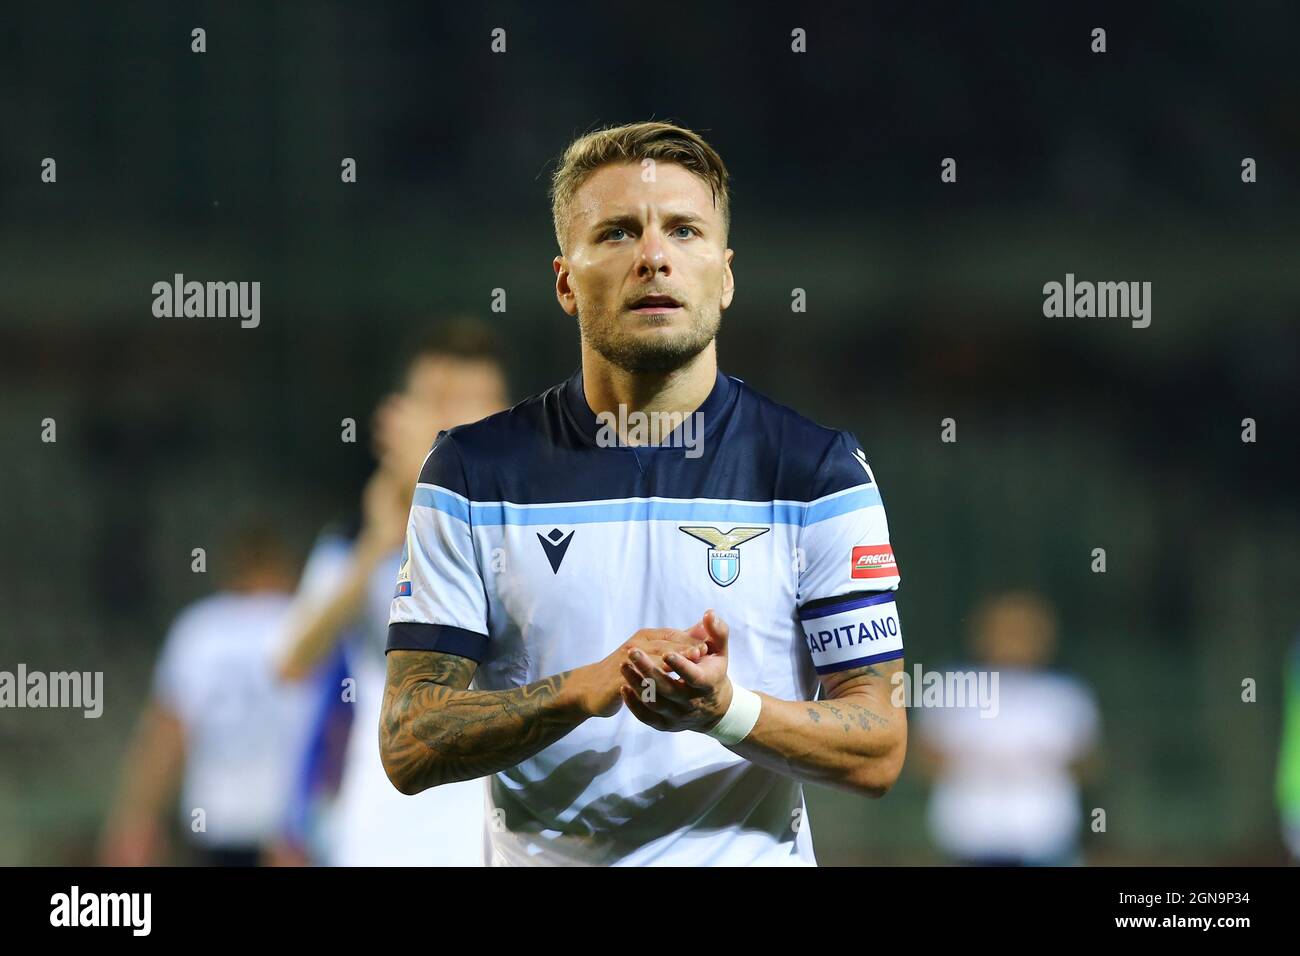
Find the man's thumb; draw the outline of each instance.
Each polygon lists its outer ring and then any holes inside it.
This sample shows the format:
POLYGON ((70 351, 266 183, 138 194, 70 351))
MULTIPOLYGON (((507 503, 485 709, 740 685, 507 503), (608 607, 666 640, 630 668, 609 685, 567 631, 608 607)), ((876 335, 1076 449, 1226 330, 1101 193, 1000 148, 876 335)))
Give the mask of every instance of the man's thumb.
POLYGON ((725 621, 711 609, 705 612, 702 622, 709 634, 716 653, 725 653, 729 632, 729 628, 725 621))

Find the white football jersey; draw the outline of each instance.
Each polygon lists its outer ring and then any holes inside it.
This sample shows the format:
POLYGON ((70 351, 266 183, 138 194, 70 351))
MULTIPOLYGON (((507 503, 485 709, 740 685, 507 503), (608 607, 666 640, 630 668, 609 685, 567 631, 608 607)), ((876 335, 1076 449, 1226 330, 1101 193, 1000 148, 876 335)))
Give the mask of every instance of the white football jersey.
POLYGON ((273 663, 289 608, 289 595, 276 592, 238 593, 226 591, 201 599, 180 613, 171 627, 154 674, 154 695, 183 723, 186 749, 184 776, 179 810, 185 832, 204 846, 235 847, 262 845, 277 836, 287 815, 298 758, 307 736, 316 692, 314 685, 283 685, 274 678, 273 663), (197 810, 203 810, 204 827, 194 827, 197 810))
MULTIPOLYGON (((729 674, 739 685, 788 700, 814 700, 818 675, 903 656, 894 592, 900 581, 879 490, 859 445, 850 434, 820 427, 722 373, 694 420, 698 446, 612 447, 584 396, 581 374, 500 414, 441 434, 420 473, 390 617, 388 648, 452 653, 476 660, 475 687, 484 690, 507 690, 601 660, 642 627, 690 627, 711 607, 730 625, 729 674)), ((701 732, 663 733, 641 723, 625 707, 614 718, 593 718, 516 766, 489 776, 489 861, 500 865, 816 865, 800 782, 752 763, 701 732)))
POLYGON ((928 708, 920 710, 917 731, 921 738, 943 755, 943 767, 930 796, 929 823, 937 843, 951 856, 971 860, 998 858, 1053 861, 1066 860, 1075 850, 1084 817, 1079 786, 1070 767, 1094 746, 1099 730, 1099 715, 1092 692, 1078 680, 1062 673, 999 666, 998 709, 993 716, 971 707, 928 708))

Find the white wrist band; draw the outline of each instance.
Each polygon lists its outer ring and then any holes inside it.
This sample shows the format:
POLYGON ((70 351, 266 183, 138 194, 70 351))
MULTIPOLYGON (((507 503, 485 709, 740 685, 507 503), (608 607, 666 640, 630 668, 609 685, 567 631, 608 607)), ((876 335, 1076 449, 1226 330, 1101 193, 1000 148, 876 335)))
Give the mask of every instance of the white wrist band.
POLYGON ((723 744, 729 746, 740 742, 751 732, 759 717, 761 709, 761 698, 755 693, 732 681, 733 698, 727 712, 714 727, 705 732, 723 744))

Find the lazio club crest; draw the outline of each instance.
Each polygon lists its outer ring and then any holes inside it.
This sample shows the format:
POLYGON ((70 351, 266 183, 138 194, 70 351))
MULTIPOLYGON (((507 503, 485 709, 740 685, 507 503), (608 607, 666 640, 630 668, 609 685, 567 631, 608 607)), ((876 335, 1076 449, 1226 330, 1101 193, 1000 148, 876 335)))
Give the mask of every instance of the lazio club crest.
POLYGON ((719 586, 726 587, 733 583, 739 576, 740 545, 767 532, 770 528, 739 527, 725 533, 714 527, 680 526, 679 530, 709 545, 707 565, 710 578, 719 586))

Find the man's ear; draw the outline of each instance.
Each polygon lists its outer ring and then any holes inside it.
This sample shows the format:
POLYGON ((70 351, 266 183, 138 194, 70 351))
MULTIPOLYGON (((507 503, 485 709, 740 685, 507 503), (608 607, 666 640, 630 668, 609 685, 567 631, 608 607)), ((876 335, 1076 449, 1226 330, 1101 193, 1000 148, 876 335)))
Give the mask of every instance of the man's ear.
POLYGON ((577 312, 576 300, 570 280, 570 274, 565 257, 561 256, 556 256, 553 261, 553 267, 556 274, 556 292, 557 300, 565 312, 572 317, 576 316, 577 312))
POLYGON ((721 310, 729 307, 734 296, 734 276, 731 268, 731 264, 734 257, 734 249, 727 248, 724 255, 724 271, 722 293, 720 304, 721 310))

